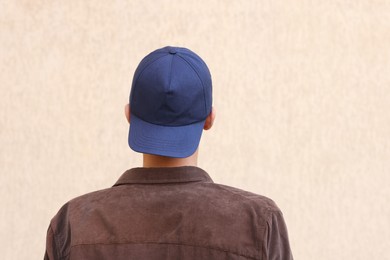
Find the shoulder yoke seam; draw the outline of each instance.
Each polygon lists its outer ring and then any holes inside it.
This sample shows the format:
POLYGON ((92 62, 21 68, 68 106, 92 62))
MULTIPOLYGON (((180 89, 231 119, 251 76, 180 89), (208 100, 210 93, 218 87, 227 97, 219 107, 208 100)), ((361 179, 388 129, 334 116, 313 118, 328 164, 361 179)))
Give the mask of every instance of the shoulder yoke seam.
POLYGON ((256 260, 260 259, 258 257, 239 252, 235 252, 224 248, 222 248, 207 246, 193 244, 179 243, 159 242, 149 241, 145 241, 147 242, 123 242, 103 243, 83 243, 72 245, 71 248, 79 246, 86 246, 107 245, 115 245, 136 244, 150 244, 171 245, 178 245, 203 248, 219 251, 230 253, 237 255, 246 257, 252 259, 256 260))

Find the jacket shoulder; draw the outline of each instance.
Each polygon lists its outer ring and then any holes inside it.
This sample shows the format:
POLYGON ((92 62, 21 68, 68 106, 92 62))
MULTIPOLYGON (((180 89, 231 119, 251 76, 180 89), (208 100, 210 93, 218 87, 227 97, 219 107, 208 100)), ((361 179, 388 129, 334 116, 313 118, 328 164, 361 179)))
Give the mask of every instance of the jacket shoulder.
POLYGON ((214 184, 216 189, 230 195, 226 195, 236 200, 240 201, 256 207, 260 207, 264 209, 264 210, 273 211, 280 211, 280 210, 276 203, 270 198, 263 195, 257 194, 253 192, 230 186, 221 184, 214 184))

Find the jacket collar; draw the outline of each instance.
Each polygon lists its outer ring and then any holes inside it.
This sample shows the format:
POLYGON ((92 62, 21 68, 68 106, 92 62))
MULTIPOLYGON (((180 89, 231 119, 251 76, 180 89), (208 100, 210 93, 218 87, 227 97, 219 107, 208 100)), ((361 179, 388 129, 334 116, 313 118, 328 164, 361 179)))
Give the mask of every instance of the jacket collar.
POLYGON ((130 169, 123 173, 119 179, 114 186, 124 185, 129 184, 152 184, 175 183, 200 182, 206 182, 213 183, 213 181, 209 175, 205 171, 200 168, 192 166, 185 166, 181 167, 175 167, 153 168, 134 168, 130 169))

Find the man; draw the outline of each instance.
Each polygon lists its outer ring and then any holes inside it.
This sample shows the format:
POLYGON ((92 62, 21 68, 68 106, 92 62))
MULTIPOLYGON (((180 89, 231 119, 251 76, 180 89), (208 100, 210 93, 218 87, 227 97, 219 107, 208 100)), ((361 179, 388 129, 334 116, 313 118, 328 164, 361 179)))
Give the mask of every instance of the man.
POLYGON ((141 62, 135 72, 133 80, 129 103, 125 108, 125 113, 130 126, 128 143, 132 149, 143 154, 143 167, 130 169, 123 174, 112 188, 94 192, 74 199, 64 205, 52 220, 48 229, 45 259, 149 259, 153 260, 170 259, 241 259, 258 259, 287 260, 292 259, 286 227, 281 212, 272 200, 262 196, 231 187, 214 183, 208 174, 197 166, 198 147, 202 132, 211 128, 215 118, 215 111, 212 107, 212 85, 210 72, 202 59, 190 50, 176 47, 165 47, 149 54, 141 62))

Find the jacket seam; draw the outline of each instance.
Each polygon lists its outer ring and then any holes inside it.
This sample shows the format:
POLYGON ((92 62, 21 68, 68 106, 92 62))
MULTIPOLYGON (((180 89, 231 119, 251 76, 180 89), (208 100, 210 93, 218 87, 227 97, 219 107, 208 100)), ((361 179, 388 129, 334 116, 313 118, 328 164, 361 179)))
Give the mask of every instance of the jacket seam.
POLYGON ((63 255, 62 257, 59 249, 59 244, 60 244, 54 228, 53 227, 51 223, 50 225, 50 229, 52 230, 53 234, 53 239, 55 247, 55 253, 58 258, 59 259, 63 259, 63 255))
POLYGON ((79 246, 85 246, 106 245, 114 245, 135 244, 156 244, 165 245, 163 244, 170 245, 182 245, 186 246, 197 247, 215 250, 229 253, 257 260, 259 259, 258 257, 245 254, 244 253, 234 252, 230 250, 222 248, 206 246, 193 244, 179 243, 159 242, 155 242, 151 241, 149 242, 121 242, 103 243, 105 242, 99 243, 81 243, 72 245, 71 248, 79 246))
MULTIPOLYGON (((267 216, 265 217, 264 234, 266 234, 268 230, 268 225, 271 215, 279 212, 281 211, 278 208, 276 209, 269 207, 271 206, 266 206, 265 209, 267 213, 267 216)), ((238 193, 236 193, 228 189, 221 185, 218 185, 221 189, 226 191, 233 195, 255 202, 257 201, 251 198, 250 198, 238 193)), ((267 253, 265 246, 266 240, 264 240, 262 245, 258 245, 260 246, 256 249, 261 252, 262 256, 266 255, 267 253)), ((257 222, 255 223, 258 227, 259 226, 257 222)), ((266 236, 262 236, 265 238, 266 238, 266 236)))
MULTIPOLYGON (((227 191, 232 194, 240 197, 243 198, 256 202, 257 201, 253 199, 245 196, 241 194, 237 193, 234 192, 220 185, 218 185, 220 188, 226 191, 227 191)), ((272 214, 270 213, 275 213, 280 212, 280 209, 275 209, 269 206, 266 206, 265 208, 268 212, 268 213, 272 214)))

